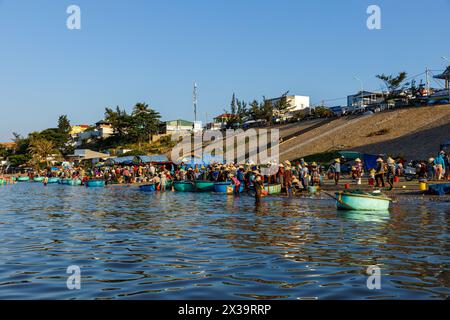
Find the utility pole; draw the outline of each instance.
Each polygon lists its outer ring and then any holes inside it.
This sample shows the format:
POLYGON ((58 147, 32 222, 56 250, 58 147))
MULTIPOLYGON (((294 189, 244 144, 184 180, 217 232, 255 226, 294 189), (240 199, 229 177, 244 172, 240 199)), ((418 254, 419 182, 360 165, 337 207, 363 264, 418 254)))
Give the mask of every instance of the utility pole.
POLYGON ((427 96, 430 95, 430 87, 429 74, 429 70, 427 66, 425 73, 426 73, 426 84, 427 96))
MULTIPOLYGON (((445 79, 445 86, 448 92, 448 102, 450 105, 450 74, 447 74, 446 78, 445 79)), ((450 61, 447 57, 443 56, 441 58, 447 62, 450 62, 450 61)), ((450 69, 450 65, 444 70, 444 75, 446 71, 450 69)))
POLYGON ((194 84, 193 98, 194 114, 194 125, 197 121, 197 85, 195 81, 194 84))

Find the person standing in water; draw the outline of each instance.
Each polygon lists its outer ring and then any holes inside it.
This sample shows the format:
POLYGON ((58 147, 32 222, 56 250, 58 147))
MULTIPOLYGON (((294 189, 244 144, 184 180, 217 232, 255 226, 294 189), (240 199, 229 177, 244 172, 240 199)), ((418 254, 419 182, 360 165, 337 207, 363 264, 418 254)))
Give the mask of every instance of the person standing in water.
POLYGON ((255 201, 257 205, 261 203, 262 196, 264 188, 264 184, 261 176, 257 170, 254 171, 255 177, 254 183, 255 191, 255 201))

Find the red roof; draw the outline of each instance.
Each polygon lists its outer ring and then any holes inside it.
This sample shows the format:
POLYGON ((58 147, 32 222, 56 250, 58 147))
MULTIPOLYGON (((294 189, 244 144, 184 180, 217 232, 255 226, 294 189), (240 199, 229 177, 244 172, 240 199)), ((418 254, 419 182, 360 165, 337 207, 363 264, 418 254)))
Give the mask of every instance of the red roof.
POLYGON ((13 148, 17 145, 16 144, 15 142, 7 142, 3 143, 0 143, 0 145, 6 148, 13 148))
POLYGON ((232 114, 226 113, 221 115, 220 115, 214 118, 217 119, 221 119, 225 118, 226 119, 230 119, 235 117, 237 116, 232 114))

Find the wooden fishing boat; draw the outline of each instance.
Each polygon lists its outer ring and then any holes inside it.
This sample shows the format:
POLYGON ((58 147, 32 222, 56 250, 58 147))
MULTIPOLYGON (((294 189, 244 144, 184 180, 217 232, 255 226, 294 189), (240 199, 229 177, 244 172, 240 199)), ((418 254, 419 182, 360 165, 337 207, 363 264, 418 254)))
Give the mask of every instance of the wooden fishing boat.
POLYGON ((105 184, 105 180, 93 179, 94 180, 90 180, 86 181, 86 187, 95 188, 101 187, 105 187, 106 183, 105 184))
POLYGON ((82 183, 83 182, 79 179, 67 179, 66 182, 67 185, 72 186, 80 186, 82 183))
POLYGON ((26 182, 30 181, 30 178, 27 176, 20 176, 22 177, 18 177, 17 180, 19 182, 26 182))
POLYGON ((280 194, 281 192, 282 187, 281 184, 272 184, 270 185, 265 185, 264 187, 267 192, 269 195, 280 194))
POLYGON ((196 191, 201 192, 209 192, 214 191, 214 182, 212 181, 203 181, 199 180, 194 182, 196 191))
POLYGON ((34 177, 33 180, 35 182, 43 182, 45 178, 46 177, 34 177))
POLYGON ((193 183, 188 181, 175 181, 173 184, 175 191, 182 192, 193 192, 195 191, 195 187, 193 183))
POLYGON ((149 185, 145 185, 139 186, 139 188, 140 190, 146 192, 152 192, 156 191, 156 189, 155 184, 147 184, 149 185))
POLYGON ((339 210, 346 210, 369 211, 388 211, 389 209, 390 203, 392 200, 381 193, 367 193, 357 190, 353 191, 336 192, 336 205, 339 210))

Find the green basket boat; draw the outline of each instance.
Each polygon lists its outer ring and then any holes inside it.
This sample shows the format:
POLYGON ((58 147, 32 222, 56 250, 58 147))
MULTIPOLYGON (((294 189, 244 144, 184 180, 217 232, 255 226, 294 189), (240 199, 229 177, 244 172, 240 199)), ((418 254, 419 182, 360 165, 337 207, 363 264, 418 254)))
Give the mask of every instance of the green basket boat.
POLYGON ((6 181, 2 179, 0 179, 0 185, 6 184, 6 181))
POLYGON ((367 193, 357 190, 353 191, 336 192, 336 205, 339 210, 346 210, 369 211, 388 211, 390 204, 392 200, 381 193, 367 193))
POLYGON ((167 180, 166 185, 165 184, 166 189, 168 189, 172 188, 173 184, 173 181, 171 180, 167 180))
POLYGON ((34 177, 33 180, 35 182, 43 182, 45 178, 46 177, 34 177))
POLYGON ((55 184, 60 182, 60 179, 55 177, 51 177, 49 178, 48 179, 48 184, 55 184))
POLYGON ((17 180, 19 182, 26 182, 30 181, 30 178, 27 176, 21 176, 23 177, 18 177, 17 180))
POLYGON ((195 187, 193 183, 192 182, 184 181, 175 181, 173 184, 175 191, 182 192, 193 192, 195 191, 195 187))
POLYGON ((210 192, 214 191, 214 182, 210 181, 196 181, 194 182, 196 191, 201 192, 210 192))
POLYGON ((282 187, 281 184, 274 184, 270 185, 265 185, 264 187, 266 191, 267 191, 269 195, 280 194, 281 192, 282 187))

